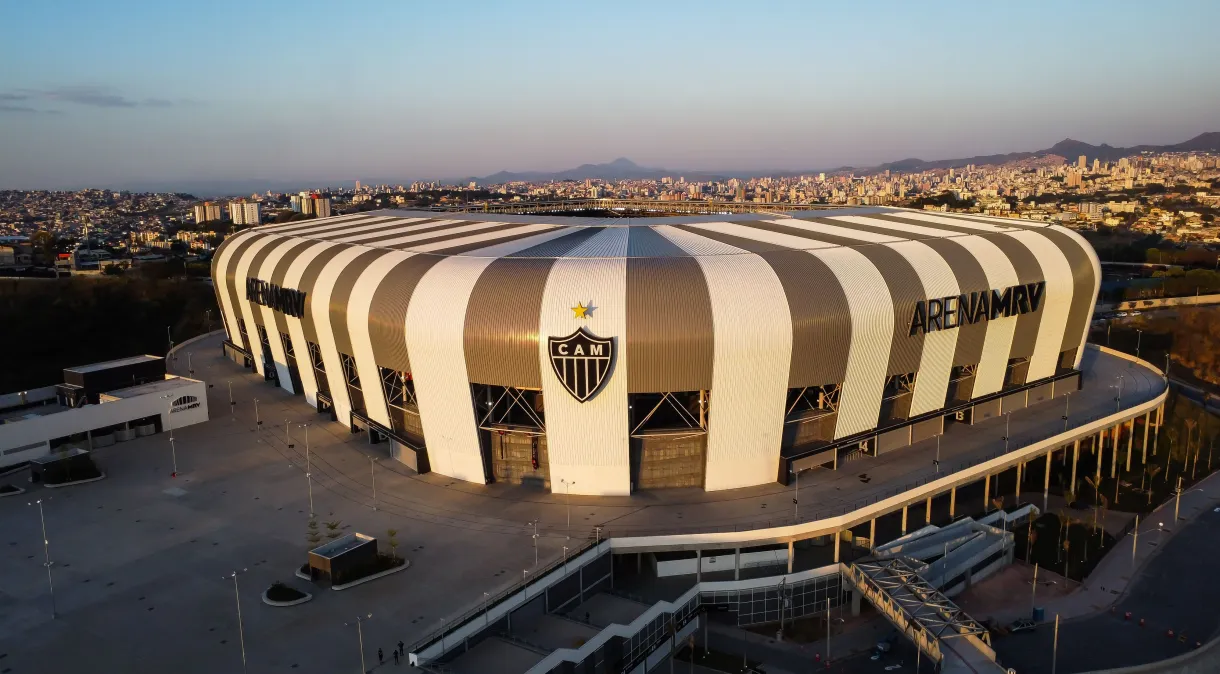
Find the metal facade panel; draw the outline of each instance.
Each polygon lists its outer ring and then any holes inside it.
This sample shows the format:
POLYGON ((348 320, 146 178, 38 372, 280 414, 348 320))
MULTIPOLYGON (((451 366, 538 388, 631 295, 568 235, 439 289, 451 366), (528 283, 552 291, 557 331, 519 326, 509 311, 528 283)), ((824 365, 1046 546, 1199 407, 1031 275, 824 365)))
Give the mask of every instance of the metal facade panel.
POLYGON ((793 328, 792 358, 789 369, 789 387, 836 385, 843 381, 851 336, 851 325, 847 302, 837 278, 818 258, 808 255, 807 250, 832 246, 821 241, 756 227, 718 228, 702 228, 681 225, 677 227, 743 250, 755 253, 767 261, 783 286, 790 311, 793 328))
POLYGON ((1026 245, 1041 265, 1046 283, 1039 313, 1042 314, 1030 359, 1028 379, 1032 381, 1053 376, 1057 369, 1060 352, 1071 309, 1074 290, 1074 282, 1072 270, 1067 258, 1058 245, 1039 232, 1021 231, 1006 234, 1026 245))
MULTIPOLYGON (((916 416, 944 407, 959 329, 937 330, 926 335, 912 397, 909 415, 916 416)), ((902 254, 919 276, 926 298, 938 298, 958 295, 961 291, 953 271, 941 256, 933 248, 917 240, 886 245, 902 254)))
POLYGON ((791 317, 782 284, 768 263, 761 257, 671 226, 661 226, 658 231, 689 252, 701 251, 697 259, 708 287, 714 325, 714 359, 712 393, 708 420, 706 490, 732 489, 774 481, 781 447, 792 345, 791 317))
MULTIPOLYGON (((368 249, 355 246, 341 246, 341 248, 322 268, 311 291, 306 297, 308 312, 317 331, 317 341, 325 368, 337 420, 345 425, 350 424, 351 402, 349 398, 336 339, 337 327, 345 332, 345 326, 336 325, 337 321, 332 320, 331 301, 339 277, 361 255, 368 253, 368 249)), ((362 388, 368 385, 361 381, 362 388)))
POLYGON ((229 245, 217 253, 217 275, 213 280, 221 301, 220 306, 225 318, 232 342, 250 350, 250 344, 243 343, 237 321, 241 311, 239 305, 241 298, 236 291, 234 284, 236 266, 248 246, 262 237, 248 230, 238 234, 225 242, 229 245))
POLYGON ((362 269, 358 279, 353 283, 349 292, 345 315, 347 332, 351 346, 349 354, 354 357, 361 382, 366 411, 370 418, 387 427, 392 427, 382 387, 379 366, 375 357, 370 331, 370 310, 377 291, 389 273, 412 255, 408 253, 392 251, 373 259, 362 269))
MULTIPOLYGON (((322 249, 304 270, 297 288, 301 291, 306 293, 306 303, 311 302, 321 273, 335 255, 351 247, 344 244, 339 244, 322 249)), ((302 319, 302 326, 306 340, 319 344, 319 327, 311 311, 306 311, 302 319)))
POLYGON ((387 251, 362 248, 362 252, 348 263, 340 272, 331 291, 330 300, 330 321, 336 348, 341 353, 352 355, 352 344, 348 328, 348 313, 350 296, 354 286, 369 264, 387 253, 387 251))
POLYGON ((391 236, 382 236, 375 239, 363 241, 363 245, 391 248, 411 249, 415 247, 409 244, 432 242, 432 243, 457 239, 479 233, 501 232, 522 227, 523 225, 498 222, 484 222, 464 224, 460 226, 452 225, 441 227, 425 227, 422 231, 414 230, 401 231, 391 236))
MULTIPOLYGON (((542 297, 536 356, 542 371, 542 388, 545 404, 546 440, 552 491, 592 495, 627 495, 631 490, 628 399, 628 373, 632 364, 623 346, 627 332, 626 305, 626 258, 618 257, 598 259, 557 259, 551 268, 542 297), (613 340, 615 354, 607 380, 593 397, 582 403, 572 396, 559 380, 551 367, 548 338, 564 338, 583 327, 600 338, 613 340), (590 303, 593 307, 587 318, 576 318, 572 309, 579 302, 590 303)), ((588 248, 622 245, 625 253, 626 231, 616 227, 586 241, 588 248)), ((578 257, 582 246, 571 252, 578 257)))
MULTIPOLYGON (((268 336, 280 388, 295 394, 287 363, 287 358, 280 335, 284 314, 269 307, 258 307, 262 317, 262 323, 268 332, 268 336)), ((272 246, 268 246, 270 252, 263 260, 258 269, 256 278, 273 283, 277 271, 288 266, 282 264, 287 253, 302 246, 305 242, 299 239, 281 238, 272 246)))
MULTIPOLYGON (((286 317, 289 333, 298 362, 298 369, 305 398, 312 406, 317 404, 317 394, 319 387, 315 376, 310 358, 304 326, 305 318, 286 317)), ((303 275, 314 260, 320 255, 331 249, 339 249, 338 245, 327 243, 312 243, 298 254, 289 266, 283 277, 283 286, 305 291, 303 275)), ((307 307, 310 300, 308 291, 306 297, 307 307)), ((307 310, 305 317, 310 316, 307 310)))
MULTIPOLYGON (((985 322, 986 329, 981 356, 978 362, 971 397, 975 398, 997 392, 1002 388, 1019 316, 997 318, 985 322)), ((971 253, 981 266, 987 277, 987 287, 991 289, 1007 288, 1018 283, 1017 273, 1007 255, 990 240, 975 236, 965 236, 953 240, 971 253)))
MULTIPOLYGON (((834 244, 778 231, 765 227, 763 222, 751 222, 744 224, 722 222, 720 223, 702 223, 678 227, 720 240, 715 235, 720 234, 749 239, 758 242, 748 250, 757 253, 794 249, 803 250, 833 248, 834 244), (759 247, 758 243, 765 244, 759 247)), ((780 224, 785 224, 789 221, 780 221, 780 224)))
POLYGON ((262 350, 262 346, 257 336, 256 323, 254 315, 254 306, 246 296, 245 289, 246 281, 249 276, 249 267, 265 246, 281 239, 268 235, 259 238, 246 247, 234 267, 234 286, 239 297, 240 316, 245 322, 250 343, 247 347, 251 354, 255 371, 259 374, 265 376, 264 357, 262 350))
POLYGON ((1074 367, 1079 367, 1079 360, 1082 356, 1094 308, 1096 304, 1102 276, 1099 260, 1093 247, 1077 233, 1061 225, 1054 225, 1043 230, 1045 234, 1057 240, 1064 240, 1061 246, 1071 263, 1074 277, 1074 290, 1070 321, 1065 332, 1062 350, 1078 349, 1074 367))
POLYGON ((291 233, 293 237, 315 240, 329 240, 337 242, 345 242, 346 238, 362 232, 367 236, 371 236, 370 232, 375 233, 398 225, 404 221, 396 218, 374 218, 356 222, 336 224, 315 227, 299 232, 291 233))
POLYGON ((444 258, 438 256, 412 255, 395 266, 376 289, 370 302, 368 330, 375 362, 380 366, 407 373, 412 371, 406 336, 406 317, 409 304, 419 281, 427 271, 444 258))
MULTIPOLYGON (((427 221, 408 219, 394 219, 373 227, 360 227, 360 233, 353 233, 334 240, 345 243, 364 243, 374 241, 380 246, 388 246, 390 240, 418 236, 435 236, 449 232, 457 221, 427 221)), ((481 229, 485 223, 472 223, 466 226, 470 229, 481 229)))
POLYGON ((506 257, 493 261, 479 278, 472 292, 465 317, 464 348, 468 379, 475 383, 526 388, 541 388, 542 384, 539 356, 539 322, 544 290, 554 259, 506 257))
POLYGON ((628 391, 634 393, 709 390, 712 386, 714 343, 711 301, 700 264, 690 257, 628 258, 626 296, 626 350, 633 365, 629 372, 628 391))
POLYGON ((840 392, 838 419, 835 430, 835 440, 874 428, 878 422, 895 322, 894 304, 890 294, 876 291, 886 285, 881 273, 866 256, 851 247, 809 252, 823 262, 835 274, 846 297, 852 325, 851 340, 844 377, 840 392))
POLYGON ((453 245, 459 244, 472 247, 472 251, 482 247, 486 247, 499 242, 510 242, 514 244, 519 241, 527 246, 531 245, 530 237, 550 231, 566 232, 567 228, 558 227, 554 225, 524 225, 504 230, 492 229, 472 234, 461 238, 420 243, 402 244, 401 247, 417 252, 447 252, 454 254, 450 249, 453 245))
POLYGON ((367 219, 374 216, 367 214, 350 214, 321 219, 314 219, 304 222, 283 223, 283 224, 266 223, 254 228, 258 231, 267 233, 286 234, 295 236, 298 231, 310 228, 367 219))
MULTIPOLYGON (((279 261, 265 279, 280 287, 295 289, 294 286, 287 285, 285 278, 287 273, 299 255, 311 247, 313 242, 305 239, 290 239, 293 243, 281 256, 279 261)), ((290 335, 288 317, 281 312, 273 312, 277 332, 290 335)), ((298 368, 302 361, 298 361, 298 368)))

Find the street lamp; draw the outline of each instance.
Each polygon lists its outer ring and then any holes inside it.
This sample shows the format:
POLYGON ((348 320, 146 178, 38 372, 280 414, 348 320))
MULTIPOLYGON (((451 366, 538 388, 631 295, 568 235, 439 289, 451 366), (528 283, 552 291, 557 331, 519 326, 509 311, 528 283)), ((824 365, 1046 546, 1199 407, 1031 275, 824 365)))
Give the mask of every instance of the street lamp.
POLYGON ((535 556, 535 568, 537 567, 539 562, 538 553, 538 535, 537 528, 539 521, 536 517, 535 519, 528 523, 528 524, 533 526, 533 532, 532 537, 535 556))
POLYGON ((309 436, 308 431, 310 424, 306 422, 298 425, 305 429, 305 444, 306 470, 305 474, 307 478, 308 489, 310 509, 310 517, 314 518, 314 509, 312 492, 311 464, 310 453, 309 436))
MULTIPOLYGON (((361 674, 365 674, 367 671, 365 664, 362 633, 362 622, 372 618, 371 612, 363 616, 357 616, 354 621, 354 623, 357 626, 361 665, 361 674)), ((344 623, 347 626, 351 626, 353 623, 344 623)))
POLYGON ((1116 400, 1116 413, 1121 411, 1121 398, 1124 375, 1120 374, 1115 377, 1118 383, 1111 387, 1117 389, 1115 400, 1116 400))
POLYGON ((794 507, 794 524, 799 522, 799 470, 793 470, 794 478, 794 490, 792 500, 794 507))
POLYGON ((1064 431, 1066 432, 1068 429, 1068 425, 1070 405, 1070 395, 1075 391, 1070 391, 1065 394, 1065 409, 1062 418, 1064 422, 1064 431))
POLYGON ((37 505, 39 510, 40 520, 42 532, 42 538, 44 546, 44 566, 46 569, 50 593, 53 619, 57 618, 57 610, 54 595, 54 591, 51 574, 51 569, 52 563, 49 556, 49 542, 46 531, 45 519, 43 507, 43 499, 40 498, 34 502, 26 505, 37 505))
POLYGON ((244 630, 240 602, 240 597, 237 579, 239 573, 244 573, 248 570, 243 568, 239 571, 233 571, 230 575, 233 581, 235 594, 235 599, 239 630, 239 637, 241 649, 243 672, 245 672, 247 659, 244 643, 244 630))
POLYGON ((253 399, 255 416, 256 418, 256 431, 260 430, 261 424, 261 420, 259 419, 258 404, 260 402, 257 398, 253 399))
POLYGON ((167 407, 166 424, 169 435, 169 439, 171 446, 171 453, 173 468, 171 476, 176 478, 178 473, 176 461, 176 450, 175 441, 173 433, 172 420, 172 416, 173 394, 166 394, 159 397, 167 401, 167 407))
POLYGON ((375 482, 375 472, 374 468, 377 460, 375 457, 369 457, 370 461, 370 472, 372 483, 372 496, 373 500, 372 505, 372 510, 377 511, 377 500, 375 482))
POLYGON ((193 378, 194 372, 192 362, 192 352, 188 352, 188 374, 193 378))
POLYGON ((1005 434, 1003 439, 1005 444, 1004 449, 1005 454, 1007 454, 1009 450, 1010 432, 1011 411, 1005 412, 1006 425, 1005 434))
POLYGON ((1135 356, 1138 360, 1140 353, 1140 348, 1142 336, 1142 329, 1137 329, 1137 342, 1135 352, 1135 356))
POLYGON ((576 483, 573 481, 569 481, 561 477, 561 483, 565 485, 566 499, 567 538, 570 539, 570 489, 576 483))

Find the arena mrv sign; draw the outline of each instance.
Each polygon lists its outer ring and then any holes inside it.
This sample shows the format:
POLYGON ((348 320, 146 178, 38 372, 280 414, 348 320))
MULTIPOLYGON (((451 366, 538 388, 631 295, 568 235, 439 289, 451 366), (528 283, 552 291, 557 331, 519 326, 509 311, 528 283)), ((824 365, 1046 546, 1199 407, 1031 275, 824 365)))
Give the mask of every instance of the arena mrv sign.
POLYGON ((248 278, 246 284, 246 296, 248 300, 256 304, 270 308, 286 315, 301 318, 304 313, 306 293, 302 291, 283 287, 255 278, 248 278))
POLYGON ((1025 314, 1037 311, 1044 296, 1045 280, 1033 283, 1019 284, 1005 288, 917 301, 910 325, 909 336, 959 327, 963 325, 1025 314))

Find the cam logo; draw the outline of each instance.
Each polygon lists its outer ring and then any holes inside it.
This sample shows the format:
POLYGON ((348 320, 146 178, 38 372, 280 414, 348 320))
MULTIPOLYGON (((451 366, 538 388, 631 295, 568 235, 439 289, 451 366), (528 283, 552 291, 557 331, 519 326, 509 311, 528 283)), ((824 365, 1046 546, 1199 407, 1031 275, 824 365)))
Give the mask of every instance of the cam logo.
POLYGON ((572 396, 581 403, 592 398, 605 382, 608 377, 614 356, 614 343, 612 339, 601 339, 581 327, 569 336, 561 338, 548 337, 548 345, 552 367, 558 379, 572 396))

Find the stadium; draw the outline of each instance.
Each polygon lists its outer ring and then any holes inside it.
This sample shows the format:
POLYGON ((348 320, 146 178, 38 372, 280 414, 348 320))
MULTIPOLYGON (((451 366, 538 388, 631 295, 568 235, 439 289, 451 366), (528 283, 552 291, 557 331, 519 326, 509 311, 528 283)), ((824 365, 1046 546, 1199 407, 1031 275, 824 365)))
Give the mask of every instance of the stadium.
POLYGON ((535 485, 568 494, 625 495, 644 488, 697 487, 711 491, 782 482, 816 466, 832 467, 851 455, 891 453, 944 432, 947 424, 974 424, 1020 406, 1034 405, 1080 389, 1080 362, 1101 276, 1098 258, 1081 236, 1057 224, 866 206, 789 212, 651 217, 582 217, 389 210, 251 228, 227 239, 214 256, 212 274, 227 333, 225 353, 376 443, 386 442, 387 454, 416 470, 473 482, 535 485))

